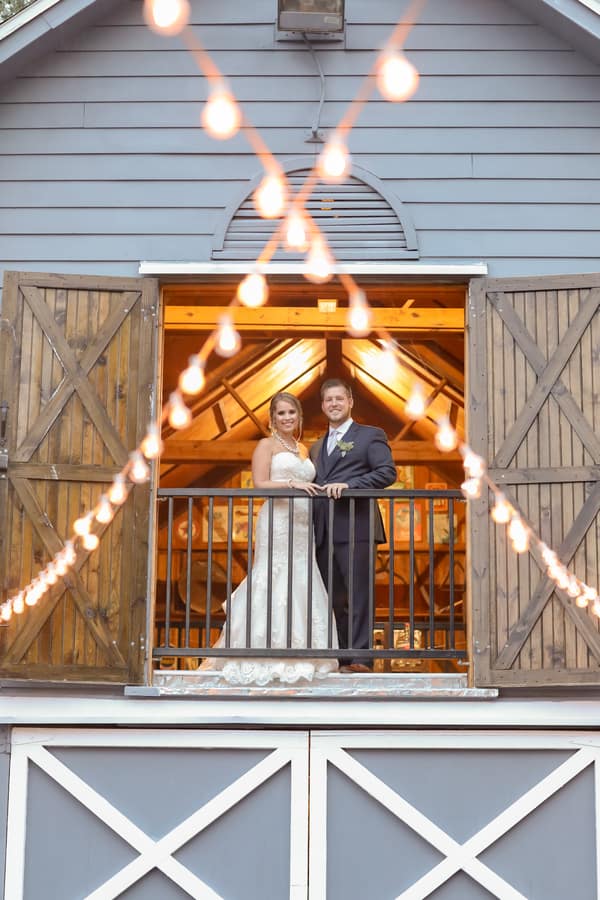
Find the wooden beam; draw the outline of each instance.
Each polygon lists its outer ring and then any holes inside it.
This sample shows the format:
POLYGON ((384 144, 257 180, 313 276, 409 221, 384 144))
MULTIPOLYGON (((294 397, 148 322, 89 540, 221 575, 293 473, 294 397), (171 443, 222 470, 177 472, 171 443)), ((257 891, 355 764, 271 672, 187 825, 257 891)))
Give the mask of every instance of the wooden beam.
MULTIPOLYGON (((204 465, 217 463, 223 465, 244 465, 250 462, 252 454, 257 444, 257 440, 249 441, 217 440, 209 441, 173 439, 167 439, 160 464, 191 464, 204 465)), ((391 443, 393 459, 398 464, 421 464, 425 465, 438 462, 459 462, 461 458, 459 452, 443 453, 427 441, 414 440, 391 443)))
POLYGON ((245 402, 230 382, 225 379, 222 379, 222 384, 236 401, 265 437, 270 435, 268 430, 254 412, 245 402))
MULTIPOLYGON (((232 307, 227 310, 240 330, 262 332, 270 330, 284 330, 289 334, 290 329, 322 335, 324 331, 345 332, 347 311, 344 307, 329 313, 322 313, 315 307, 263 307, 259 309, 249 309, 245 307, 232 307)), ((431 332, 435 331, 461 335, 464 331, 464 310, 455 308, 409 308, 395 309, 372 307, 372 330, 384 329, 421 339, 431 337, 431 332)), ((212 331, 225 311, 222 307, 188 306, 173 306, 165 307, 165 319, 164 326, 166 331, 212 331)))

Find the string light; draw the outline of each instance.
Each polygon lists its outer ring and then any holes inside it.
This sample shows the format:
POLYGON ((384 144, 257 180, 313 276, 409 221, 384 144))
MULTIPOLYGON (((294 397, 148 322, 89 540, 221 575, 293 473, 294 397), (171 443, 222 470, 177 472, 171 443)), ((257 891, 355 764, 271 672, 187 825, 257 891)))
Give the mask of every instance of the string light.
POLYGON ((317 170, 319 175, 325 180, 338 181, 350 172, 351 160, 346 146, 340 141, 333 139, 324 148, 317 162, 317 170))
POLYGON ((234 327, 233 322, 230 316, 224 315, 220 320, 215 343, 215 352, 219 355, 226 358, 233 356, 237 353, 241 345, 241 337, 234 327))
POLYGON ((285 229, 285 246, 290 250, 294 250, 300 252, 304 252, 308 246, 308 241, 304 218, 301 214, 294 212, 287 217, 285 229))
POLYGON ((220 84, 212 90, 204 106, 201 117, 201 121, 204 128, 211 137, 218 139, 228 139, 235 135, 239 129, 241 122, 241 116, 239 107, 231 93, 223 84, 220 84))
POLYGON ((173 35, 181 31, 188 22, 190 14, 190 8, 188 0, 144 0, 144 14, 146 21, 150 28, 164 35, 173 35))
MULTIPOLYGON (((494 489, 496 500, 490 516, 499 524, 508 524, 508 532, 516 552, 521 553, 529 548, 531 532, 486 475, 484 461, 466 447, 461 448, 467 478, 460 487, 468 498, 479 498, 483 479, 494 489)), ((35 605, 57 578, 65 575, 77 558, 73 541, 67 541, 64 547, 30 585, 0 607, 0 616, 6 622, 13 612, 21 613, 26 605, 35 605)), ((239 130, 242 118, 238 103, 223 80, 215 81, 202 113, 202 124, 211 136, 222 139, 232 136, 239 130)), ((377 83, 382 97, 392 101, 403 101, 413 95, 419 85, 419 74, 413 64, 400 53, 392 52, 383 57, 377 71, 377 83)), ((556 554, 542 542, 537 541, 549 577, 583 608, 591 604, 593 614, 600 617, 600 599, 595 588, 583 583, 560 562, 556 554)), ((164 35, 176 34, 187 25, 190 15, 189 0, 144 0, 144 14, 150 27, 164 35)), ((278 173, 272 172, 264 177, 255 194, 255 203, 260 214, 266 218, 275 218, 282 215, 288 198, 285 183, 278 173)), ((312 223, 314 231, 304 273, 309 280, 320 284, 333 276, 334 260, 316 224, 312 223)), ((334 136, 324 149, 317 162, 317 172, 323 178, 335 180, 350 172, 351 160, 346 145, 334 136)), ((138 450, 132 452, 127 470, 132 481, 147 481, 149 470, 144 458, 153 459, 160 454, 162 445, 157 425, 151 425, 138 450)), ((125 502, 130 489, 122 472, 115 476, 107 495, 102 497, 95 511, 96 521, 104 523, 114 516, 113 507, 125 502)), ((358 291, 349 293, 348 331, 353 336, 364 336, 371 312, 363 292, 358 291), (356 318, 350 318, 353 307, 356 318)), ((288 216, 283 232, 286 248, 304 252, 307 245, 306 214, 301 208, 288 216)), ((223 317, 216 335, 215 351, 223 356, 233 356, 242 342, 229 317, 223 317)), ((198 393, 204 386, 204 373, 199 356, 195 356, 179 378, 179 391, 188 394, 198 393)), ((167 407, 169 424, 175 428, 185 428, 193 416, 177 390, 170 395, 167 407)), ((447 418, 439 421, 434 440, 439 450, 452 451, 459 445, 458 437, 447 418)), ((85 549, 96 549, 100 538, 89 530, 94 511, 77 519, 73 526, 85 549)), ((249 276, 239 285, 238 300, 251 308, 266 301, 266 281, 264 299, 260 300, 259 275, 252 290, 248 286, 253 276, 249 276)), ((426 403, 417 385, 405 408, 412 418, 421 418, 425 413, 426 403)))
POLYGON ((367 301, 364 291, 356 289, 350 294, 348 312, 346 322, 346 329, 351 336, 359 338, 367 336, 371 332, 372 311, 370 306, 367 301))
POLYGON ((114 478, 108 493, 108 498, 111 504, 118 506, 122 505, 128 497, 128 490, 124 475, 119 472, 114 478))
POLYGON ((108 499, 107 495, 102 495, 97 506, 95 517, 97 522, 104 524, 108 524, 112 519, 114 515, 114 511, 112 506, 108 499))
POLYGON ((411 392, 405 406, 405 413, 410 419, 417 420, 423 417, 426 408, 424 395, 420 384, 415 383, 412 388, 411 392))
POLYGON ((484 475, 485 465, 483 459, 472 451, 470 448, 466 447, 464 449, 463 467, 467 475, 472 478, 480 478, 484 475))
POLYGON ((186 405, 183 400, 179 391, 175 391, 170 394, 169 401, 168 421, 171 427, 177 430, 181 430, 186 428, 191 424, 192 418, 192 412, 186 405))
POLYGON ((481 481, 477 478, 470 478, 461 483, 461 489, 464 495, 469 499, 479 499, 481 492, 481 481))
POLYGON ((162 452, 163 446, 158 427, 154 422, 148 426, 146 434, 140 445, 140 449, 142 453, 148 460, 152 460, 158 458, 162 452))
POLYGON ((513 514, 508 525, 507 531, 512 543, 513 550, 519 554, 527 551, 529 547, 529 531, 526 527, 521 519, 517 514, 513 514))
POLYGON ((506 500, 503 494, 500 493, 495 496, 495 504, 491 512, 491 516, 494 522, 498 524, 506 524, 510 521, 513 511, 512 507, 506 500))
POLYGON ((130 460, 129 477, 134 483, 139 484, 146 482, 148 479, 150 474, 150 470, 141 452, 135 449, 130 455, 130 460))
POLYGON ((443 417, 438 421, 437 430, 434 438, 434 442, 437 448, 443 452, 450 452, 456 449, 458 445, 458 437, 456 431, 452 426, 448 417, 443 417))
POLYGON ((268 297, 268 286, 265 278, 260 272, 251 272, 245 276, 238 286, 237 296, 241 304, 249 308, 256 308, 262 306, 266 301, 268 297))
POLYGON ((256 208, 260 215, 264 218, 275 218, 281 215, 284 209, 286 201, 286 193, 283 181, 279 175, 270 174, 264 177, 257 189, 254 196, 256 208))
POLYGON ((82 540, 82 544, 86 550, 90 551, 94 551, 98 546, 100 541, 99 536, 91 532, 83 536, 82 540))
POLYGON ((316 235, 312 240, 309 252, 306 258, 303 274, 310 281, 318 284, 326 282, 332 278, 333 274, 333 259, 329 250, 323 239, 316 235))
POLYGON ((420 76, 418 70, 403 54, 393 53, 385 56, 379 67, 377 75, 377 86, 382 96, 387 100, 394 102, 401 102, 406 100, 414 94, 418 88, 420 76))
POLYGON ((76 535, 82 536, 88 533, 90 529, 92 517, 90 513, 86 514, 86 515, 75 520, 73 524, 73 530, 76 535))
POLYGON ((188 395, 196 395, 201 392, 205 384, 205 379, 204 368, 199 354, 195 354, 189 357, 188 366, 181 372, 178 382, 178 386, 181 392, 188 395))

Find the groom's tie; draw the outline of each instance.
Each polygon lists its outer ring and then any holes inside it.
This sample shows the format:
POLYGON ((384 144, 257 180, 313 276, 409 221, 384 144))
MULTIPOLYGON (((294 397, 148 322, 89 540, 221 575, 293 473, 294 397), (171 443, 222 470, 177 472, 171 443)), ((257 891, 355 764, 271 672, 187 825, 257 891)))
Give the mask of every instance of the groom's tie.
POLYGON ((338 435, 338 430, 334 430, 330 431, 328 439, 327 450, 328 455, 331 455, 335 448, 337 443, 338 435))

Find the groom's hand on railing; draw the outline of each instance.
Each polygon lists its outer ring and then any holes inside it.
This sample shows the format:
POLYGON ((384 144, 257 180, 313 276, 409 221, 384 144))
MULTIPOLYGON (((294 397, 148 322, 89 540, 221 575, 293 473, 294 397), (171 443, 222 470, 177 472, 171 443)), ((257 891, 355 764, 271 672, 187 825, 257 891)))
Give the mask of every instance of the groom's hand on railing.
POLYGON ((325 491, 328 498, 338 499, 341 495, 344 489, 346 489, 350 486, 346 483, 330 483, 322 487, 325 491))

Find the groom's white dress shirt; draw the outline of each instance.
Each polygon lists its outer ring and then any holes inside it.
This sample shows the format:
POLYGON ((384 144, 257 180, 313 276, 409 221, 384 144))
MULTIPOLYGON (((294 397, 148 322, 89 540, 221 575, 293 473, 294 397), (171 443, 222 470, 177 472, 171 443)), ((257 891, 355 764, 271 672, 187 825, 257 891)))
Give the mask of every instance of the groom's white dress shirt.
POLYGON ((327 446, 327 452, 329 456, 332 453, 336 445, 343 437, 354 421, 350 418, 343 423, 338 429, 330 429, 329 432, 327 446))

